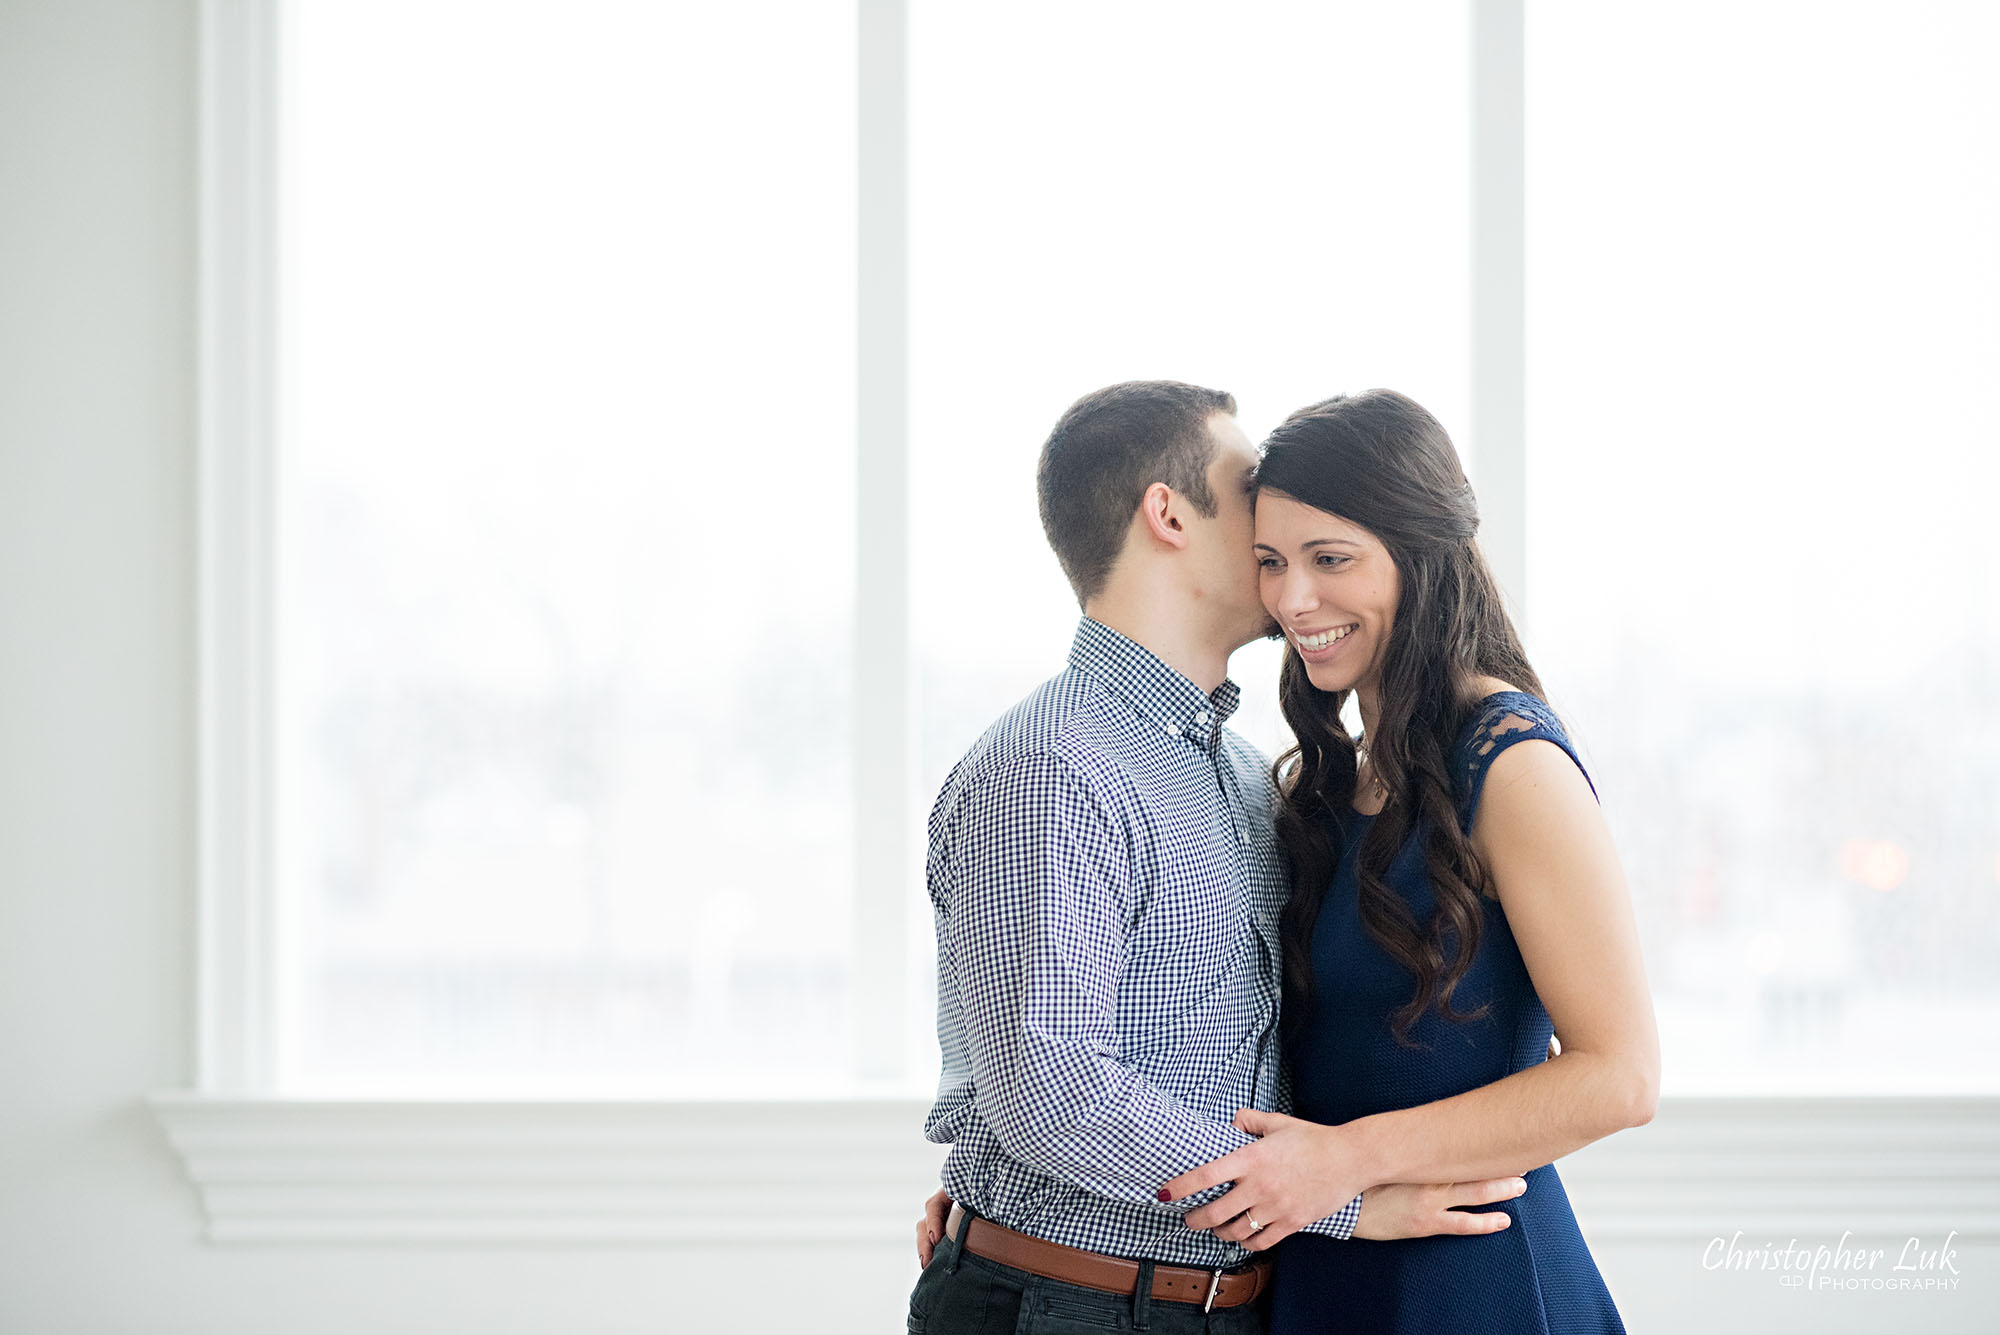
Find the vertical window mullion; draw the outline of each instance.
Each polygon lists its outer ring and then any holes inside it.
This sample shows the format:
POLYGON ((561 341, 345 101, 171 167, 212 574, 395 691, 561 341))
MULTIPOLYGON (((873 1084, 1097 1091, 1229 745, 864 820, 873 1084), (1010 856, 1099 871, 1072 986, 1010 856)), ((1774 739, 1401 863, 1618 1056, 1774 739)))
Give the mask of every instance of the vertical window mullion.
POLYGON ((865 1080, 893 1080, 905 1074, 908 990, 906 893, 912 883, 914 824, 911 818, 915 760, 915 680, 912 654, 909 539, 907 115, 907 0, 858 0, 857 91, 857 406, 855 686, 856 823, 853 967, 855 1074, 865 1080))
POLYGON ((201 11, 199 458, 198 503, 198 924, 197 1087, 205 1093, 256 1093, 272 1086, 275 1055, 275 932, 271 818, 276 381, 277 7, 254 0, 206 0, 201 11))
POLYGON ((1484 521, 1479 543, 1508 597, 1517 626, 1525 629, 1529 614, 1526 580, 1524 45, 1523 0, 1472 0, 1472 89, 1471 440, 1476 486, 1484 521))

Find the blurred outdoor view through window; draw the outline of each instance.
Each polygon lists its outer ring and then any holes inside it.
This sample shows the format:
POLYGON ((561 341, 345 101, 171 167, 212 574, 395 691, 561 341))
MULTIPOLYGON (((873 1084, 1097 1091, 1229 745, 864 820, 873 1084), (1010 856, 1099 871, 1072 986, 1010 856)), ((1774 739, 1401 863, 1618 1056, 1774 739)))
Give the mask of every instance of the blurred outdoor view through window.
POLYGON ((1979 55, 2000 40, 2000 13, 1990 6, 1852 7, 1707 3, 1661 9, 1573 4, 1528 7, 1529 649, 1589 750, 1635 894, 1660 1017, 1668 1091, 2000 1089, 1989 1038, 2000 1013, 2000 567, 1990 521, 2000 465, 2000 162, 1990 149, 2000 93, 1979 55))
MULTIPOLYGON (((851 1084, 854 879, 855 13, 839 3, 762 11, 603 3, 547 8, 295 1, 287 11, 277 759, 282 1085, 325 1093, 818 1092, 851 1084)), ((1978 139, 2000 108, 1971 61, 1999 33, 1976 7, 1897 11, 1887 24, 1810 7, 1632 9, 1568 3, 1528 6, 1528 648, 1596 779, 1633 888, 1662 1025, 1668 1092, 2000 1089, 1980 1035, 2000 1016, 2000 600, 1985 518, 2000 453, 2000 171, 1978 139)), ((1039 532, 1031 475, 1042 436, 1077 394, 1120 379, 1171 375, 1234 391, 1253 439, 1303 402, 1381 384, 1405 390, 1440 416, 1479 482, 1470 422, 1470 26, 1464 6, 1017 4, 1002 10, 911 0, 909 46, 912 625, 920 682, 915 838, 943 773, 992 717, 1063 664, 1078 611, 1039 532)), ((929 914, 911 883, 909 975, 908 1088, 933 1080, 929 914)), ((1238 654, 1239 729, 1274 754, 1284 744, 1271 643, 1238 654)))
POLYGON ((839 5, 795 4, 782 23, 749 8, 370 2, 291 6, 286 218, 289 394, 284 449, 279 856, 285 945, 282 1080, 300 1087, 397 1091, 633 1089, 716 1073, 774 1089, 842 1077, 849 1063, 845 945, 851 908, 855 154, 853 14, 839 5))

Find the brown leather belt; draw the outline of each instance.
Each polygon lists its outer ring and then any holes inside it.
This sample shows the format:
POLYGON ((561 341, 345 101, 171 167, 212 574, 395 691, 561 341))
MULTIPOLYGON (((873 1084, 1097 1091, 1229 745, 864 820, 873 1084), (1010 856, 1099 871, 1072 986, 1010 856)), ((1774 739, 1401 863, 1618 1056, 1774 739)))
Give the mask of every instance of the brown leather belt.
MULTIPOLYGON (((967 1252, 1028 1273, 1108 1293, 1131 1294, 1137 1287, 1141 1266, 1137 1261, 1109 1256, 1032 1237, 974 1216, 963 1240, 967 1252)), ((1269 1287, 1272 1262, 1266 1257, 1240 1269, 1215 1271, 1155 1264, 1152 1297, 1156 1300, 1190 1303, 1209 1308, 1228 1308, 1251 1302, 1269 1287)), ((957 1238, 965 1212, 954 1204, 947 1219, 947 1236, 957 1238)))

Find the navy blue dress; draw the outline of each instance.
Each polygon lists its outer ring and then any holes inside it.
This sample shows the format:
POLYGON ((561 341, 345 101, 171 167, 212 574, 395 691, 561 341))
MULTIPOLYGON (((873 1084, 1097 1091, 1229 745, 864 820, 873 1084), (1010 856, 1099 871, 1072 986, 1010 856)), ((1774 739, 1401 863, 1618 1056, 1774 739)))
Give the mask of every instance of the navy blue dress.
MULTIPOLYGON (((1552 1028, 1498 901, 1485 896, 1482 941, 1453 999, 1460 1013, 1489 1004, 1486 1018, 1460 1023, 1443 1020, 1432 1007, 1410 1031, 1421 1050, 1398 1045, 1388 1018, 1413 995, 1414 978, 1376 945, 1360 923, 1355 850, 1372 817, 1350 810, 1342 813, 1341 856, 1312 935, 1315 1007, 1291 1058, 1297 1116, 1337 1124, 1465 1093, 1546 1060, 1552 1028)), ((1553 1165, 1528 1171, 1526 1194, 1495 1206, 1514 1217, 1500 1234, 1374 1242, 1295 1233, 1277 1246, 1271 1335, 1315 1335, 1319 1332, 1477 1332, 1481 1335, 1623 1331, 1623 1324, 1582 1236, 1553 1165)), ((1554 713, 1535 696, 1509 690, 1483 699, 1453 750, 1460 826, 1469 832, 1487 768, 1505 747, 1538 738, 1555 742, 1583 767, 1554 713)), ((1419 828, 1402 849, 1385 880, 1427 924, 1435 906, 1419 828)))

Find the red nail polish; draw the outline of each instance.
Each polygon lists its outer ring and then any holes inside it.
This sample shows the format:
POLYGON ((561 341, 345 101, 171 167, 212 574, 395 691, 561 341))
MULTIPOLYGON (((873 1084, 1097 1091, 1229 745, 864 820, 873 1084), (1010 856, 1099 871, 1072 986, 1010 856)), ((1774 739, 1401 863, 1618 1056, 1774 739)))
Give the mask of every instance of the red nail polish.
POLYGON ((1172 1197, 1168 1189, 1163 1187, 1158 1190, 1157 1196, 1158 1200, 1164 1203, 1172 1201, 1172 1197))

